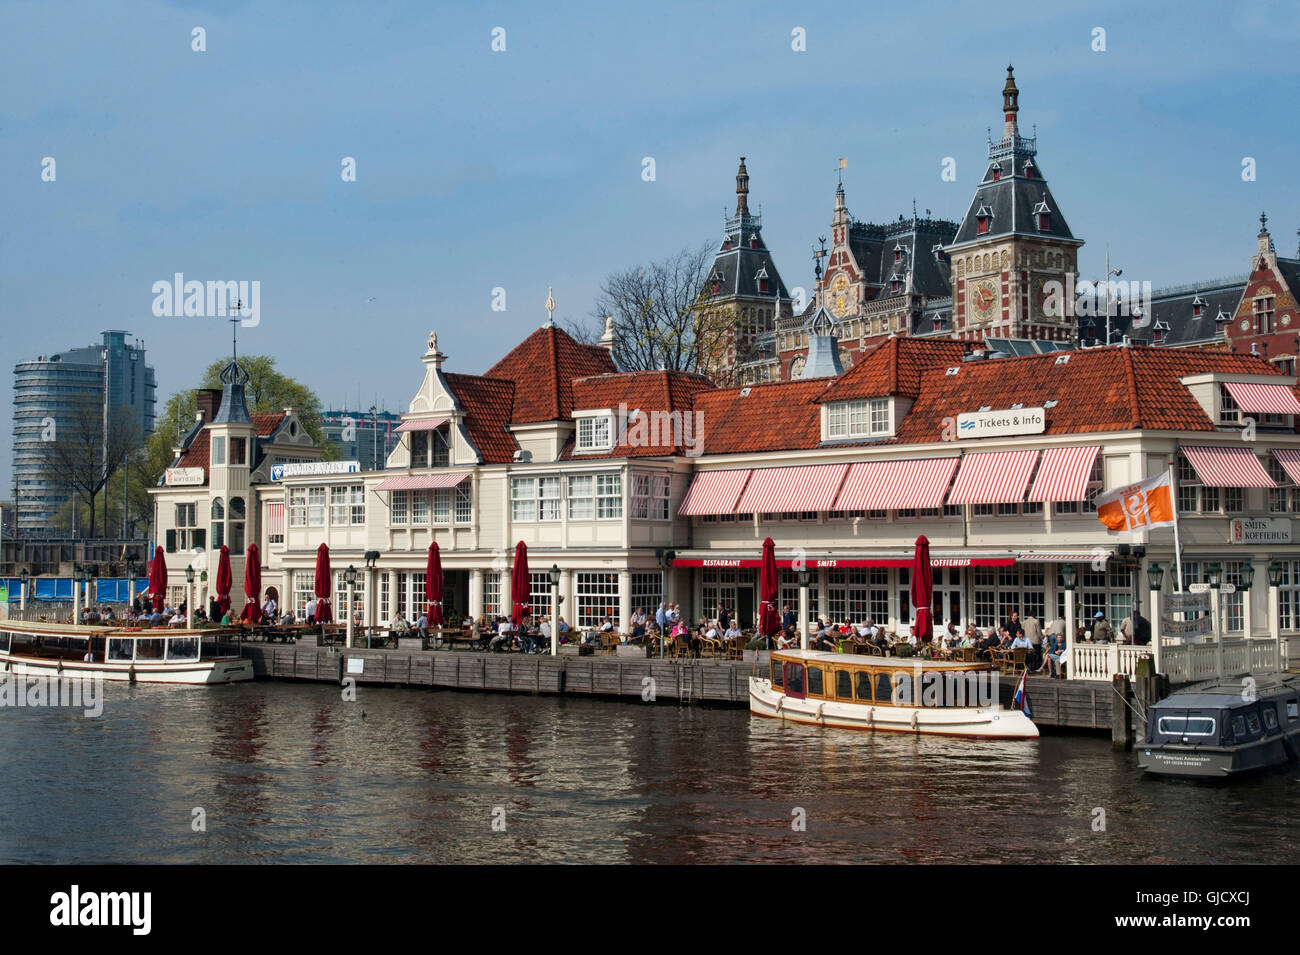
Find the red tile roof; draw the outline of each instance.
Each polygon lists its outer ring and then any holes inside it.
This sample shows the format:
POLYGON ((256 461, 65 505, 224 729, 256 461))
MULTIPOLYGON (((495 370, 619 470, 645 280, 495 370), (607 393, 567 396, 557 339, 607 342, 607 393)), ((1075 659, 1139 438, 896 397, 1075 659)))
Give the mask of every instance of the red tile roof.
POLYGON ((464 423, 471 441, 483 456, 485 463, 509 463, 519 446, 508 430, 516 389, 515 382, 481 376, 447 373, 443 377, 465 413, 464 423))
POLYGON ((821 378, 749 386, 745 388, 701 392, 695 395, 694 410, 700 414, 699 423, 704 436, 702 450, 704 454, 736 453, 815 448, 821 442, 820 408, 816 400, 834 379, 821 378))
POLYGON ((515 386, 512 420, 518 424, 570 419, 573 410, 572 383, 574 379, 618 371, 609 352, 603 347, 579 343, 567 333, 555 326, 547 326, 537 330, 488 370, 485 377, 513 381, 515 386))
POLYGON ((921 374, 937 367, 946 368, 960 363, 967 349, 982 343, 940 339, 922 339, 906 337, 894 337, 884 341, 857 361, 854 367, 833 381, 820 398, 822 402, 895 395, 915 397, 919 392, 921 374))
POLYGON ((572 384, 574 410, 578 411, 608 409, 616 411, 622 406, 629 412, 640 411, 642 416, 630 423, 620 443, 611 451, 603 454, 573 454, 571 441, 562 456, 585 459, 595 457, 642 457, 684 453, 697 439, 693 420, 685 418, 693 411, 693 399, 696 394, 715 390, 714 384, 702 375, 679 371, 645 371, 609 374, 575 380, 572 384), (655 412, 677 414, 674 419, 655 412))
POLYGON ((205 428, 197 434, 172 467, 181 468, 203 468, 206 477, 210 460, 210 432, 205 428))
POLYGON ((270 414, 251 414, 250 417, 258 436, 265 437, 271 435, 284 421, 286 416, 283 412, 270 414))

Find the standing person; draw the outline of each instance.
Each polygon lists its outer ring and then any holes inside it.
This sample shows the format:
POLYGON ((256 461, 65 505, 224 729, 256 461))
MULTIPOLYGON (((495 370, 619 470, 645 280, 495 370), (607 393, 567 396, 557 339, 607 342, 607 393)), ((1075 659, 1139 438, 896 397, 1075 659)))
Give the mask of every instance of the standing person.
POLYGON ((667 601, 662 601, 656 613, 655 620, 661 633, 665 632, 669 624, 669 614, 670 606, 667 601))
POLYGON ((305 611, 306 621, 309 626, 315 624, 315 617, 317 609, 317 598, 314 596, 309 599, 306 605, 305 611))
POLYGON ((1036 671, 1041 667, 1043 655, 1042 645, 1043 637, 1043 630, 1038 618, 1031 613, 1023 620, 1023 630, 1032 648, 1031 653, 1031 668, 1036 671))
POLYGON ((726 607, 720 602, 718 606, 717 614, 716 618, 719 630, 724 631, 728 628, 729 616, 726 607))
POLYGON ((1147 645, 1151 642, 1151 627, 1149 619, 1144 617, 1141 613, 1140 609, 1135 609, 1133 615, 1133 641, 1134 645, 1142 646, 1147 645))
POLYGON ((785 603, 782 619, 782 629, 786 631, 791 631, 795 630, 796 624, 796 617, 794 612, 790 603, 785 603))
POLYGON ((1024 628, 1021 622, 1017 611, 1012 610, 1008 618, 1003 624, 1001 629, 1007 637, 1007 644, 1024 634, 1024 628))
POLYGON ((1094 642, 1111 642, 1114 638, 1114 632, 1112 626, 1105 616, 1104 612, 1099 611, 1094 614, 1094 621, 1092 633, 1092 638, 1094 642))

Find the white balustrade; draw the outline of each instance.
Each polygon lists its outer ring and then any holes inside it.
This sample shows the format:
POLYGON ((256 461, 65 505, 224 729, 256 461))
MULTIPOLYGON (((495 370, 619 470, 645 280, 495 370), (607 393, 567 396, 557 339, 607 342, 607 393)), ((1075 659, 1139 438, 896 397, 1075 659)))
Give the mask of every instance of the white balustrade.
MULTIPOLYGON (((1112 643, 1096 644, 1083 642, 1073 644, 1066 670, 1068 679, 1109 681, 1116 673, 1136 677, 1138 659, 1151 654, 1151 647, 1112 643)), ((1213 679, 1218 676, 1218 660, 1214 643, 1189 644, 1166 639, 1161 646, 1161 663, 1163 671, 1174 684, 1213 679)), ((1251 672, 1269 672, 1281 669, 1285 659, 1283 641, 1238 638, 1223 640, 1223 675, 1228 676, 1251 672)))

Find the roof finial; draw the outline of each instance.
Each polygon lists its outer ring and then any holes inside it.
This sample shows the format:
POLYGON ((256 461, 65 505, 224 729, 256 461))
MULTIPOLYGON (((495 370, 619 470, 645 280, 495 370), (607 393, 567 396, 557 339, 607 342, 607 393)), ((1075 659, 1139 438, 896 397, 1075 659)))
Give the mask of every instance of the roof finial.
POLYGON ((1007 78, 1003 90, 1004 132, 1003 141, 1010 140, 1013 144, 1018 137, 1017 119, 1016 115, 1018 111, 1018 89, 1015 83, 1013 72, 1013 68, 1010 64, 1007 68, 1007 78))
POLYGON ((847 157, 839 157, 837 167, 837 175, 839 184, 842 186, 842 171, 847 168, 847 157))
POLYGON ((1266 227, 1267 219, 1268 218, 1265 211, 1261 211, 1260 218, 1260 230, 1259 235, 1263 236, 1268 234, 1267 225, 1266 227))
POLYGON ((545 303, 545 307, 548 313, 548 319, 546 327, 553 327, 553 313, 556 307, 556 304, 553 297, 553 288, 548 286, 548 296, 545 303))
POLYGON ((745 157, 741 156, 736 181, 737 202, 736 213, 737 217, 749 215, 747 200, 749 189, 749 177, 745 164, 745 157))

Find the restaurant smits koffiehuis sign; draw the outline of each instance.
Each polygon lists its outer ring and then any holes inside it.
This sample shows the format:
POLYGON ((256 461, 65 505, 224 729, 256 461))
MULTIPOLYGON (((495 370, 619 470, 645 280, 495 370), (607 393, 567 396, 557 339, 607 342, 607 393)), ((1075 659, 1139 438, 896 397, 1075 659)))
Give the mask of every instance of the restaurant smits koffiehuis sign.
POLYGON ((1288 544, 1292 542, 1292 521, 1286 518, 1242 518, 1231 520, 1229 540, 1234 544, 1288 544))

